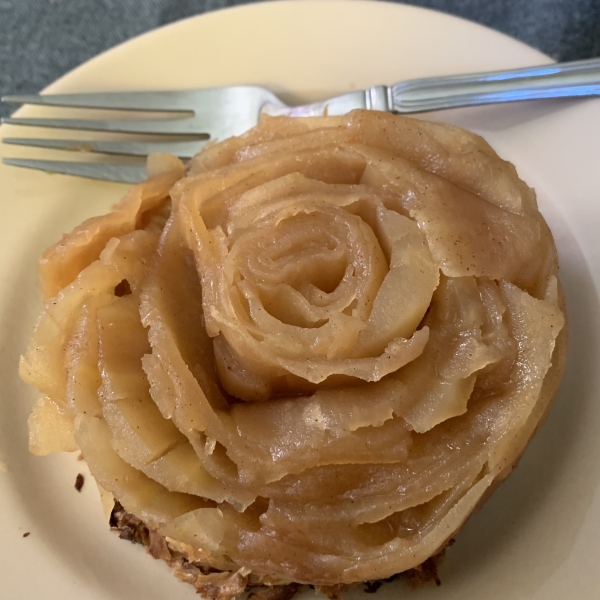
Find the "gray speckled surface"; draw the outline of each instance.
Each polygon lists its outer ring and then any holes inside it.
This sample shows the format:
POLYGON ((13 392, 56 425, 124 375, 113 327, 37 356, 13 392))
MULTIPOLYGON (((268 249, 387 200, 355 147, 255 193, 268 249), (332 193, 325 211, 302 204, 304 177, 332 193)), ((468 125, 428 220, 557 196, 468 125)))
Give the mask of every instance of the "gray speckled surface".
MULTIPOLYGON (((156 27, 185 17, 232 5, 247 3, 247 0, 0 0, 0 94, 36 92, 63 74, 91 57, 120 42, 156 27)), ((513 36, 541 50, 558 60, 572 60, 600 55, 600 0, 417 0, 409 3, 448 12, 489 26, 513 36)), ((0 105, 0 116, 8 114, 10 107, 0 105)))

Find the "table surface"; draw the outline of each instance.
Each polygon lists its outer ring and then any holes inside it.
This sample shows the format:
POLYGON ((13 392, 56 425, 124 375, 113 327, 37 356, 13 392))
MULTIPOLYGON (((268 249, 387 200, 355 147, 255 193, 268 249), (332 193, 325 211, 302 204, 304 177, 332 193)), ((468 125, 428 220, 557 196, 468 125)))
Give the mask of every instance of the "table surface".
MULTIPOLYGON (((0 0, 0 95, 37 92, 63 74, 95 55, 123 41, 164 24, 197 14, 232 5, 248 3, 248 0, 0 0)), ((573 60, 600 55, 600 0, 417 0, 407 3, 432 8, 457 15, 502 31, 539 49, 557 60, 573 60)), ((0 105, 0 117, 9 114, 11 107, 0 105)))

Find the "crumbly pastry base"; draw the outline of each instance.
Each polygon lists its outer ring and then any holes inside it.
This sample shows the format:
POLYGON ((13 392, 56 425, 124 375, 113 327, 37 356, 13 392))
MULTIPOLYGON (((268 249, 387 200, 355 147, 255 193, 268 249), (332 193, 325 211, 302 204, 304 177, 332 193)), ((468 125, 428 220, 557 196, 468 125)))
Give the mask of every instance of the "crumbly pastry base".
MULTIPOLYGON (((155 559, 165 561, 172 569, 175 577, 194 586, 199 594, 210 600, 230 600, 248 592, 247 600, 290 600, 305 587, 315 587, 295 583, 279 584, 271 582, 252 573, 243 574, 243 569, 237 572, 221 571, 197 560, 190 560, 189 555, 182 551, 181 545, 175 544, 144 524, 142 520, 126 511, 116 500, 109 519, 110 528, 119 534, 120 539, 142 545, 148 554, 155 559)), ((364 582, 364 592, 370 594, 376 593, 382 585, 401 577, 405 578, 411 587, 418 587, 430 583, 440 586, 441 582, 438 573, 438 566, 443 559, 447 548, 453 545, 455 538, 451 538, 439 552, 414 569, 380 580, 364 582)), ((315 588, 331 600, 338 600, 349 585, 332 586, 315 588)))

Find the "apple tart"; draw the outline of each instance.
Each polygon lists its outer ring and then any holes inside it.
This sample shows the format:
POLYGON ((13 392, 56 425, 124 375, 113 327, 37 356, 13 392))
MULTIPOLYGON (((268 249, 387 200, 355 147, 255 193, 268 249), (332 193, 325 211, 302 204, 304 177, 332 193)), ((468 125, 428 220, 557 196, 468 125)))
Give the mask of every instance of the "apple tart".
POLYGON ((119 510, 147 528, 154 554, 174 565, 176 574, 210 597, 235 597, 252 585, 311 584, 320 588, 381 579, 416 567, 440 551, 515 464, 546 413, 560 381, 566 350, 565 311, 553 238, 537 207, 535 194, 483 139, 457 127, 371 111, 354 111, 343 117, 303 118, 265 117, 248 133, 207 147, 184 167, 174 156, 150 156, 148 181, 133 188, 109 214, 89 219, 44 253, 39 264, 45 307, 20 365, 21 377, 42 393, 29 418, 30 448, 36 454, 80 450, 102 490, 118 501, 119 510))

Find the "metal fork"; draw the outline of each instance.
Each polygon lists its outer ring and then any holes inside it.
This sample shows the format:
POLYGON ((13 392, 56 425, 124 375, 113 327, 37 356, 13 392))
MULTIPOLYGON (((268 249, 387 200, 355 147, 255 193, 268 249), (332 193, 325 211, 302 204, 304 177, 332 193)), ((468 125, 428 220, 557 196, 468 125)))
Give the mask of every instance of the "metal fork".
MULTIPOLYGON (((1 121, 8 124, 121 133, 186 136, 178 141, 145 141, 128 139, 121 141, 90 141, 4 137, 3 143, 66 150, 75 150, 120 155, 145 156, 153 152, 169 152, 183 158, 189 158, 199 151, 207 139, 220 140, 242 133, 257 124, 260 114, 297 116, 340 115, 357 108, 387 111, 398 113, 412 113, 504 102, 563 97, 586 97, 600 95, 600 58, 512 70, 408 80, 391 86, 376 86, 366 90, 355 91, 312 104, 290 107, 267 89, 251 86, 239 86, 178 91, 92 93, 88 94, 7 96, 1 99, 6 103, 116 110, 181 113, 173 118, 136 120, 130 119, 101 120, 9 117, 1 121)), ((146 177, 145 166, 120 163, 96 163, 4 158, 4 164, 85 177, 131 183, 142 181, 146 177)))

